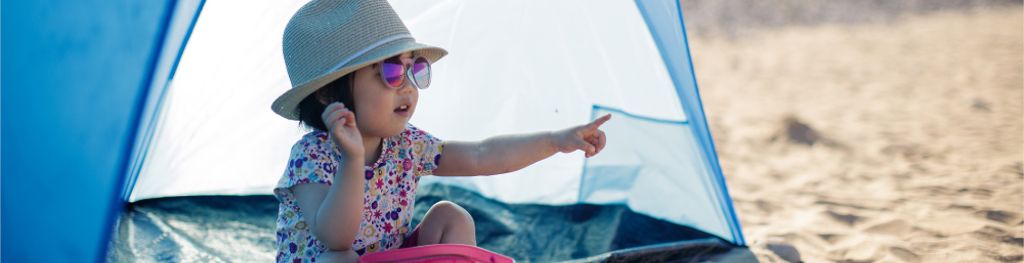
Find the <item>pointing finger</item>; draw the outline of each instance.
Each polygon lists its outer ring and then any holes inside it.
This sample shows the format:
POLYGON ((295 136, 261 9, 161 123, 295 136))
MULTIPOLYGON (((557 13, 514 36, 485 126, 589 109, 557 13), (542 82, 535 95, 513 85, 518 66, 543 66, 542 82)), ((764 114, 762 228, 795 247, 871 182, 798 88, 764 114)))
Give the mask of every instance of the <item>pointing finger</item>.
POLYGON ((596 129, 606 122, 611 119, 611 114, 607 114, 593 121, 586 125, 586 128, 591 130, 596 129))

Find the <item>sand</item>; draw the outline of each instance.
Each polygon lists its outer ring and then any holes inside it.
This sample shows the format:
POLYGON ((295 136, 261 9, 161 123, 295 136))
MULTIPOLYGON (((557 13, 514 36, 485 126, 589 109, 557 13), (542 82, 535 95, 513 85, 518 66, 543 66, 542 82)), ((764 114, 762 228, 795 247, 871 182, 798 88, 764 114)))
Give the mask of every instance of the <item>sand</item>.
POLYGON ((751 252, 762 262, 781 262, 798 259, 809 262, 1019 262, 1024 260, 1024 114, 1022 8, 1018 3, 993 6, 916 11, 867 22, 796 23, 720 34, 691 30, 690 48, 706 112, 728 185, 751 252))

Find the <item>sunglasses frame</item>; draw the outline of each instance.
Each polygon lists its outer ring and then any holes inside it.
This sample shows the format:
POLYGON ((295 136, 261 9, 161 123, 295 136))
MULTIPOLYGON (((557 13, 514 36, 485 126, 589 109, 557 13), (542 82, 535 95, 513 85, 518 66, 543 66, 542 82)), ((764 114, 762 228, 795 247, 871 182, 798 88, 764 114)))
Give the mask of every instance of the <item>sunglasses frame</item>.
MULTIPOLYGON (((403 81, 401 85, 397 87, 391 86, 388 81, 384 69, 384 65, 386 61, 394 59, 401 61, 400 55, 385 59, 379 62, 378 63, 380 79, 388 88, 399 89, 404 86, 406 81, 410 82, 415 88, 423 90, 430 86, 432 75, 432 66, 430 60, 425 58, 426 57, 418 56, 412 57, 413 62, 409 64, 402 63, 402 75, 403 81), (428 72, 426 85, 421 86, 416 79, 412 71, 414 66, 421 58, 425 64, 427 72, 428 72)), ((392 65, 397 63, 388 63, 392 65)))

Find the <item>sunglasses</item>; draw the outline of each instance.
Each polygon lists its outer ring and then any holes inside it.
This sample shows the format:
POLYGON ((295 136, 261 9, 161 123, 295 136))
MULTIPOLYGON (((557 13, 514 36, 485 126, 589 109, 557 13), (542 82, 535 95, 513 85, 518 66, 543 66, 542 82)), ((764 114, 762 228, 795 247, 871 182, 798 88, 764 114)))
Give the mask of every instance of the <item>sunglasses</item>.
POLYGON ((431 66, 429 61, 423 57, 414 57, 412 65, 404 64, 399 55, 380 61, 380 74, 383 82, 389 87, 398 89, 405 85, 406 80, 411 81, 413 86, 419 89, 425 89, 430 86, 431 78, 431 66))

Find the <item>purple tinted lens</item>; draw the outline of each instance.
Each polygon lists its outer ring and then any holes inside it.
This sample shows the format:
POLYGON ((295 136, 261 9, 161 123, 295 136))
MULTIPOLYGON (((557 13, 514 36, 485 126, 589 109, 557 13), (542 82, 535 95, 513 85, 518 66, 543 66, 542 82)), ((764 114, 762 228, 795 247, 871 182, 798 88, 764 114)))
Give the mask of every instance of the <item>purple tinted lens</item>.
POLYGON ((431 77, 431 71, 429 62, 427 59, 420 57, 422 58, 417 58, 412 66, 412 78, 421 89, 426 88, 430 85, 431 77))
POLYGON ((381 76, 388 86, 395 87, 400 87, 403 85, 404 77, 404 67, 400 60, 394 61, 391 59, 386 59, 381 65, 381 76))

